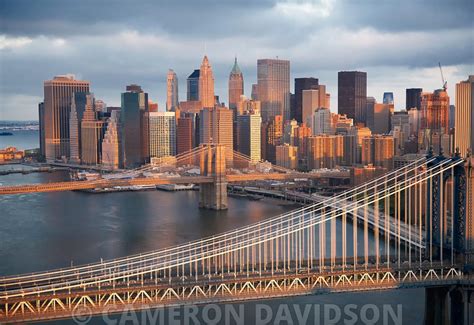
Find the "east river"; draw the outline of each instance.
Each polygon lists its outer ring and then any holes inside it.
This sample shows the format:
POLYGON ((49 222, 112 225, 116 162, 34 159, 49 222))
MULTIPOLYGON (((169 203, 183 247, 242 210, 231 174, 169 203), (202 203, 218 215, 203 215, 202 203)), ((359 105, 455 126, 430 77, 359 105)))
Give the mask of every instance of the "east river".
MULTIPOLYGON (((259 221, 282 213, 297 207, 274 200, 251 201, 243 198, 229 198, 229 210, 220 212, 198 209, 198 192, 193 191, 179 192, 143 191, 100 194, 76 192, 44 193, 21 195, 0 196, 0 276, 38 271, 87 263, 154 250, 200 238, 259 221)), ((349 305, 356 305, 354 310, 358 323, 362 323, 365 316, 361 311, 368 303, 376 307, 368 308, 367 320, 376 319, 370 312, 379 311, 380 315, 376 324, 384 324, 385 307, 396 312, 400 310, 403 324, 422 324, 424 308, 424 291, 420 289, 404 289, 404 290, 310 296, 242 303, 245 324, 253 324, 259 316, 263 324, 273 324, 281 315, 281 306, 289 307, 290 318, 294 324, 299 324, 295 306, 302 311, 309 307, 308 323, 314 324, 316 319, 322 320, 337 316, 338 309, 341 314, 339 324, 351 317, 343 308, 349 305), (262 319, 269 311, 271 318, 262 319), (257 309, 257 304, 263 305, 262 309, 257 309)), ((0 177, 1 185, 58 181, 69 177, 64 171, 55 173, 15 174, 0 177)), ((110 316, 111 323, 124 323, 123 315, 110 316)), ((149 323, 148 315, 136 314, 136 319, 141 323, 149 323)), ((13 139, 22 135, 15 135, 9 138, 23 143, 23 148, 28 147, 28 140, 13 139)), ((99 324, 109 320, 96 316, 90 322, 99 324)), ((219 323, 234 323, 226 321, 224 307, 220 306, 223 313, 219 323)), ((125 319, 126 324, 135 324, 133 315, 125 319)), ((198 318, 204 325, 207 316, 199 314, 198 318)), ((239 310, 239 302, 231 307, 239 310)), ((75 323, 70 320, 59 323, 75 323)), ((0 166, 7 169, 13 166, 0 166)), ((170 322, 168 313, 166 323, 170 322)), ((3 138, 2 143, 10 139, 3 138)), ((34 141, 30 147, 35 147, 34 141)))

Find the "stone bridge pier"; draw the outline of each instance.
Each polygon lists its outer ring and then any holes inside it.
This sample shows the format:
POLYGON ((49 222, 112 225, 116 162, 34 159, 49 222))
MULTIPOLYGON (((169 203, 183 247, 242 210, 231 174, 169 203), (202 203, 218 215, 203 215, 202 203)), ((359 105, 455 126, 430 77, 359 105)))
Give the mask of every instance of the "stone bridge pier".
POLYGON ((204 145, 208 149, 201 152, 200 161, 200 171, 202 176, 211 176, 215 179, 213 183, 205 183, 200 185, 199 207, 201 208, 217 210, 224 210, 228 208, 227 188, 226 171, 226 149, 224 145, 214 144, 212 145, 204 145))

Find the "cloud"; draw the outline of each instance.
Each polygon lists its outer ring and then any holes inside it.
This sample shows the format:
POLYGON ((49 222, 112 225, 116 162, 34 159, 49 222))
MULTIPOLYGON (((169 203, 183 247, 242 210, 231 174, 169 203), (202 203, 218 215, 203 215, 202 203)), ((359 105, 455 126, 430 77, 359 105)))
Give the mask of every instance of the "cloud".
POLYGON ((22 47, 27 45, 31 43, 33 39, 26 37, 8 37, 5 35, 0 35, 0 50, 7 50, 22 47))
POLYGON ((280 13, 287 17, 295 19, 297 21, 306 20, 309 22, 310 19, 314 19, 323 17, 327 17, 331 14, 335 0, 284 0, 276 3, 274 7, 277 13, 280 13))
MULTIPOLYGON (((404 87, 422 87, 428 90, 438 86, 438 76, 424 73, 436 68, 439 61, 445 66, 445 73, 456 71, 448 80, 453 84, 474 71, 474 37, 472 22, 465 19, 472 11, 471 1, 458 0, 456 5, 437 0, 427 1, 407 1, 286 0, 270 1, 232 0, 174 1, 143 1, 138 4, 128 1, 98 2, 89 0, 77 1, 66 4, 62 1, 46 0, 40 2, 20 0, 0 2, 0 94, 2 98, 11 94, 23 95, 29 98, 42 98, 43 81, 59 74, 72 73, 91 82, 96 97, 104 99, 109 105, 120 105, 120 94, 128 83, 139 83, 150 93, 150 97, 164 107, 166 88, 166 71, 172 67, 178 74, 181 100, 185 98, 186 77, 199 66, 206 51, 212 63, 216 81, 216 93, 227 102, 227 80, 235 54, 244 73, 246 93, 250 94, 250 85, 256 81, 256 59, 278 57, 291 60, 292 77, 315 76, 328 85, 333 97, 333 109, 337 109, 337 71, 353 69, 365 70, 369 73, 369 89, 376 98, 380 89, 395 91, 398 107, 404 107, 404 87)), ((21 109, 36 111, 35 105, 21 109)), ((21 105, 32 105, 24 99, 21 105)))

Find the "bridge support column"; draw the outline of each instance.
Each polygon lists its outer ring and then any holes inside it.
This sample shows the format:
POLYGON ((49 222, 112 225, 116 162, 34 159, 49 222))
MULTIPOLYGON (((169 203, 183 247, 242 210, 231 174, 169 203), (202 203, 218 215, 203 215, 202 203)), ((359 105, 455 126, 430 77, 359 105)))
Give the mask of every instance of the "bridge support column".
POLYGON ((453 324, 461 325, 466 324, 470 324, 469 316, 471 305, 470 297, 472 290, 470 287, 456 286, 443 286, 445 287, 425 288, 425 324, 432 324, 436 325, 453 324))
POLYGON ((440 325, 449 324, 449 320, 447 310, 447 306, 446 302, 449 289, 448 287, 438 287, 434 288, 425 288, 425 310, 424 321, 425 325, 440 325))
POLYGON ((201 175, 206 176, 214 176, 214 182, 202 184, 200 186, 200 194, 199 207, 202 208, 217 210, 224 210, 228 208, 227 191, 227 182, 225 174, 226 172, 226 159, 225 146, 221 145, 207 145, 208 148, 201 153, 200 164, 201 175))

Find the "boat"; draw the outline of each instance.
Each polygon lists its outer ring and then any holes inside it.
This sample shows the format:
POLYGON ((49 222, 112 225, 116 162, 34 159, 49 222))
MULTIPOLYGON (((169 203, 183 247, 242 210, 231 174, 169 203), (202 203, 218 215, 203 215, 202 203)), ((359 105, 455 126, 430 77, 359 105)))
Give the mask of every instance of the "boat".
POLYGON ((13 136, 13 133, 9 132, 0 132, 0 136, 13 136))

